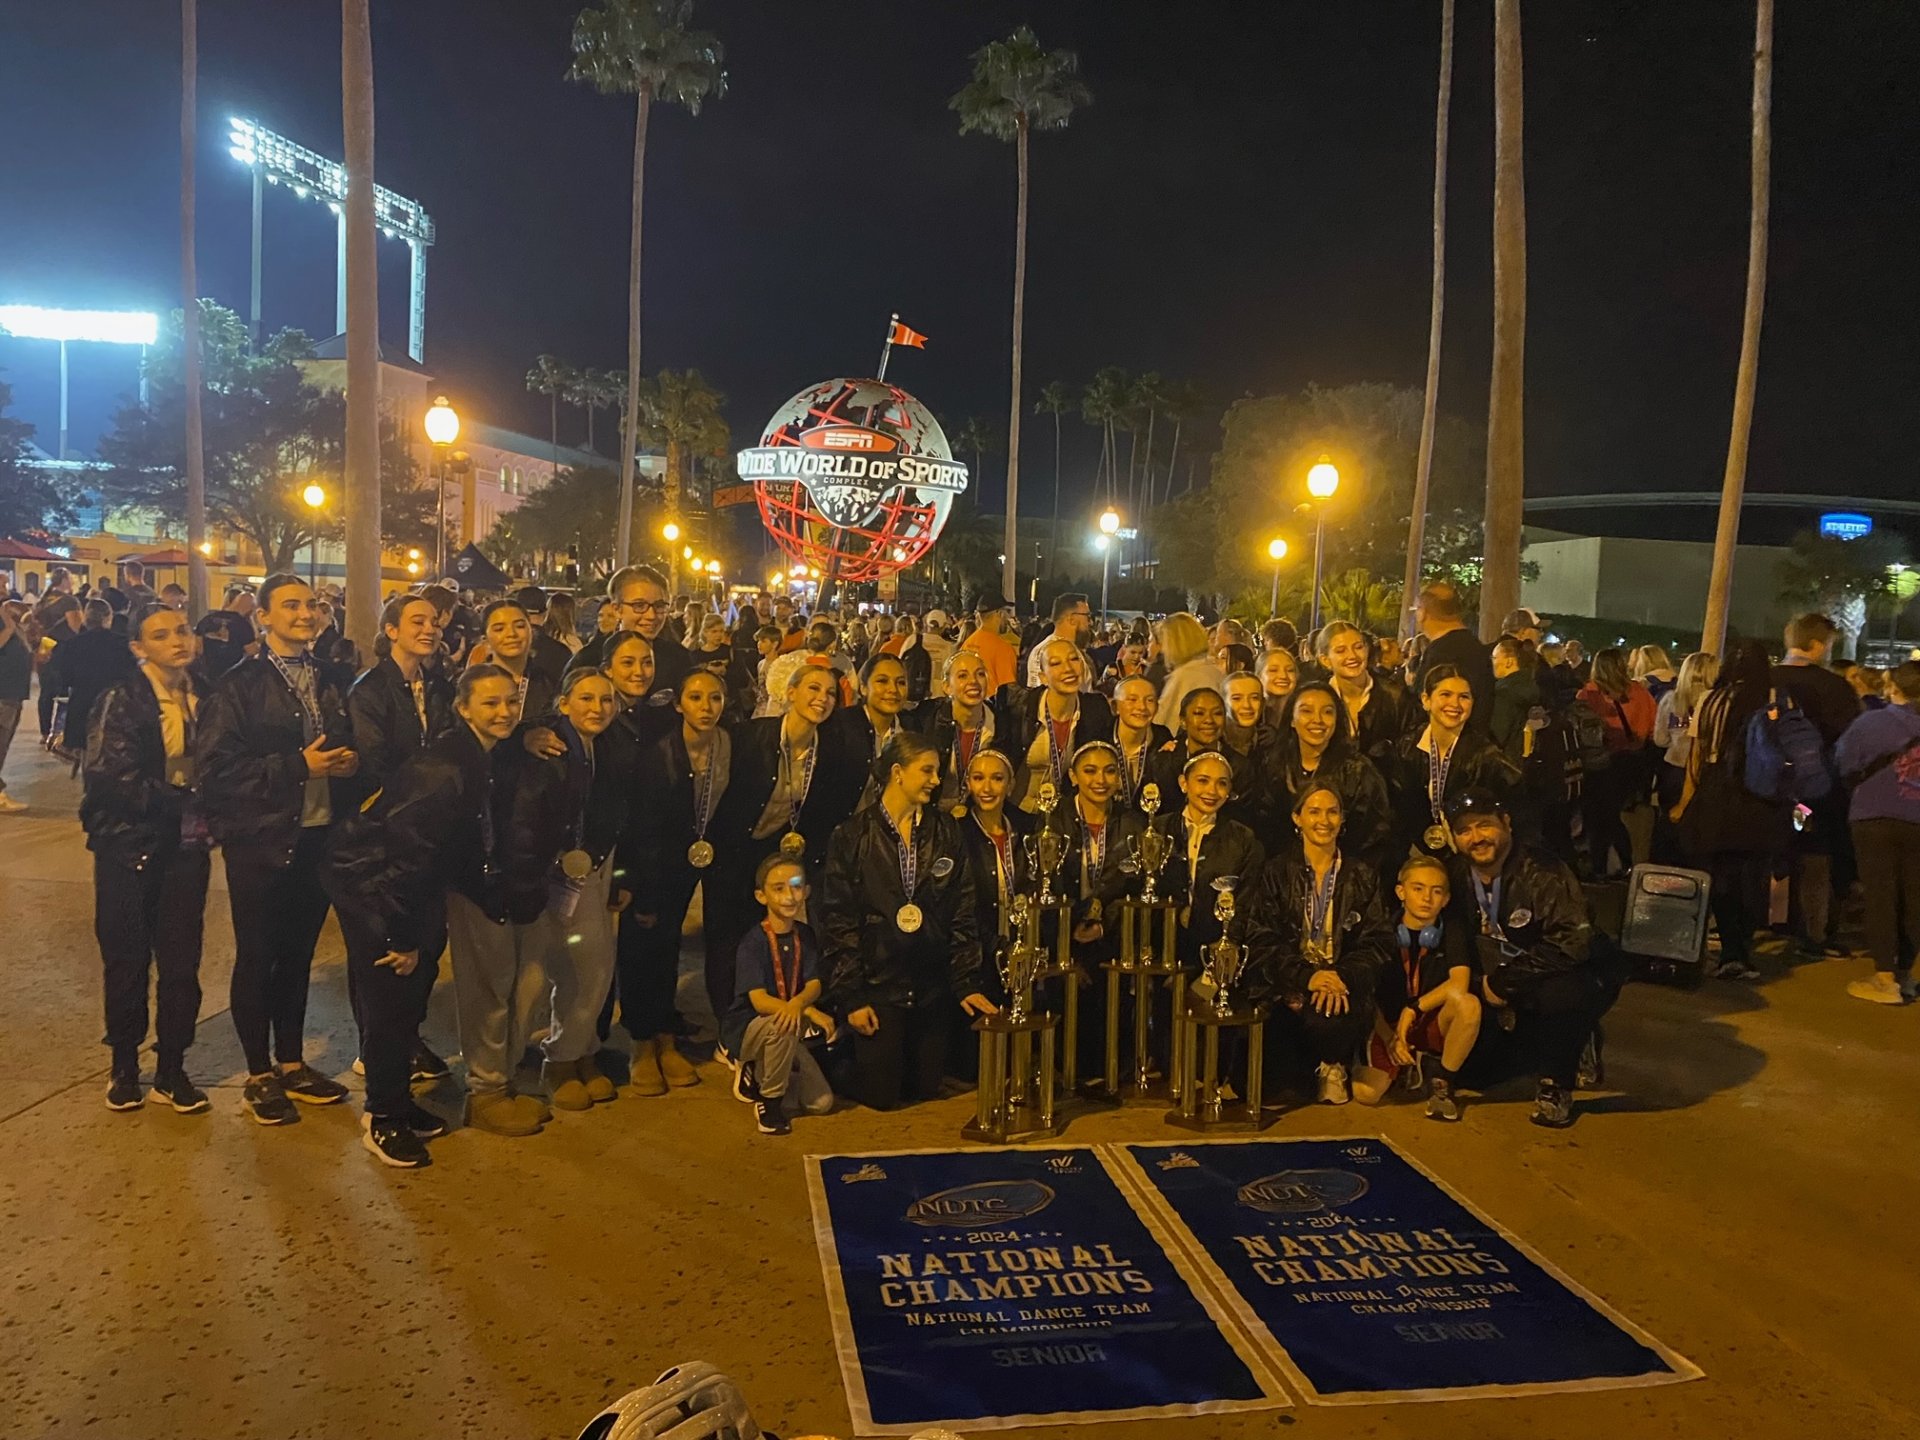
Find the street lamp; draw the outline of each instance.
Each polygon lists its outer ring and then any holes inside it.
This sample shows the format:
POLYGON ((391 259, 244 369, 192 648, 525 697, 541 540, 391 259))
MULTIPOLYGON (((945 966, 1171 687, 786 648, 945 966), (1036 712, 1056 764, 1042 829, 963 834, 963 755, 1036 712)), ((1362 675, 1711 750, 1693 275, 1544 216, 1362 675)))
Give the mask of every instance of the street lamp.
POLYGON ((674 543, 679 540, 681 532, 679 525, 669 520, 661 528, 661 535, 667 546, 667 555, 669 563, 668 590, 670 598, 677 585, 677 563, 673 549, 674 543))
MULTIPOLYGON (((1331 498, 1337 490, 1340 478, 1338 470, 1328 455, 1323 454, 1309 470, 1307 476, 1307 487, 1310 494, 1322 502, 1331 498)), ((1313 592, 1311 609, 1310 630, 1318 632, 1321 604, 1325 505, 1315 505, 1316 526, 1313 592)))
POLYGON ((1108 618, 1108 599, 1111 550, 1116 536, 1121 527, 1121 518, 1117 511, 1110 506, 1099 516, 1098 523, 1100 534, 1096 542, 1103 556, 1103 568, 1101 618, 1104 625, 1108 618))
POLYGON ((317 551, 319 535, 318 530, 319 518, 317 512, 326 504, 327 494, 323 487, 317 483, 310 483, 303 488, 302 497, 305 504, 316 513, 313 520, 314 528, 310 542, 309 589, 317 589, 317 551))
POLYGON ((1281 564, 1288 552, 1288 545, 1284 538, 1276 537, 1268 544, 1267 553, 1275 563, 1270 618, 1278 618, 1278 605, 1281 570, 1281 564))
POLYGON ((451 448, 460 433, 460 419, 444 395, 439 395, 426 413, 424 419, 424 430, 433 448, 433 457, 438 489, 436 556, 435 579, 444 578, 447 569, 445 547, 446 505, 446 481, 451 448))

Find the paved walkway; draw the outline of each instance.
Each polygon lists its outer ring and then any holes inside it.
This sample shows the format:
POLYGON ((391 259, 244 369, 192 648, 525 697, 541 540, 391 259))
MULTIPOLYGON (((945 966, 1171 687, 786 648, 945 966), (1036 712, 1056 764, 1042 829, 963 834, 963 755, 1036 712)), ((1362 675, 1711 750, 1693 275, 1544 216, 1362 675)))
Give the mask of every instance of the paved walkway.
MULTIPOLYGON (((417 1175, 388 1172, 359 1149, 357 1106, 309 1113, 288 1131, 255 1128, 239 1111, 239 1052, 224 1010, 231 930, 217 872, 209 913, 202 1037, 191 1060, 216 1102, 211 1116, 107 1113, 88 865, 65 768, 18 748, 7 775, 33 813, 0 821, 0 1435, 126 1440, 570 1437, 600 1405, 677 1361, 706 1358, 741 1380, 763 1424, 785 1435, 849 1433, 801 1176, 803 1153, 952 1145, 969 1107, 959 1099, 888 1118, 853 1109, 765 1141, 710 1065, 703 1086, 660 1099, 623 1098, 522 1141, 459 1132, 433 1146, 437 1164, 417 1175)), ((1630 988, 1610 1026, 1610 1093, 1564 1135, 1528 1126, 1523 1095, 1473 1106, 1462 1126, 1438 1128, 1406 1105, 1380 1113, 1315 1107, 1286 1116, 1274 1134, 1385 1133, 1617 1307, 1705 1368, 1706 1380, 1667 1388, 1533 1399, 1316 1410, 1109 1427, 1146 1440, 1262 1436, 1285 1424, 1301 1436, 1604 1440, 1626 1437, 1920 1437, 1920 1286, 1911 1209, 1920 1191, 1920 1008, 1886 1011, 1846 999, 1840 986, 1859 961, 1786 967, 1776 956, 1762 987, 1630 988)), ((352 1061, 339 940, 330 926, 314 976, 310 1059, 336 1074, 352 1061)), ((1075 1142, 1164 1136, 1158 1116, 1133 1111, 1076 1123, 1075 1142)), ((428 1034, 452 1050, 451 1001, 443 981, 428 1034)))

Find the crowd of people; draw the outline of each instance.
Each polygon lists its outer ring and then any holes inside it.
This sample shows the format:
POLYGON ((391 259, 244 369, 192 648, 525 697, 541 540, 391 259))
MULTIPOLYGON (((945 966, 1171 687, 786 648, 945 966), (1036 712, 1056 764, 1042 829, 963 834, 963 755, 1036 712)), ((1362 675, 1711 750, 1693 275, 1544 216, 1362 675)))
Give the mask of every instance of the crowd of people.
MULTIPOLYGON (((1755 979, 1754 937, 1776 921, 1809 953, 1839 954, 1841 905, 1860 884, 1875 971, 1847 989, 1879 1004, 1909 1001, 1920 896, 1920 664, 1881 674, 1827 664, 1835 627, 1818 614, 1793 620, 1778 664, 1752 639, 1720 657, 1554 644, 1533 611, 1514 611, 1491 647, 1477 640, 1450 583, 1426 586, 1407 642, 1337 619, 1304 638, 1283 618, 1252 628, 1189 614, 1097 626, 1087 596, 1060 595, 1046 624, 1019 625, 1004 597, 987 593, 971 616, 803 612, 785 595, 715 613, 641 565, 616 572, 592 616, 533 585, 479 606, 442 584, 390 598, 370 657, 344 639, 340 599, 278 574, 190 625, 182 595, 155 594, 129 566, 126 587, 0 600, 0 764, 38 671, 42 738, 80 764, 102 960, 112 1110, 140 1109, 150 977, 156 994, 154 1100, 189 1114, 210 1106, 189 1075, 211 849, 223 850, 235 941, 229 1010, 245 1056, 244 1111, 267 1127, 351 1094, 304 1058, 310 964, 329 910, 338 917, 365 1089, 364 1145, 389 1166, 420 1167, 449 1122, 414 1096, 452 1075, 421 1031, 442 961, 450 965, 469 1127, 520 1137, 622 1093, 601 1062, 616 1022, 632 1043, 623 1089, 641 1097, 700 1083, 675 995, 683 925, 699 892, 705 985, 734 1089, 765 1134, 847 1097, 878 1110, 951 1092, 972 1079, 971 1022, 1000 1009, 1013 898, 1035 890, 1035 827, 1060 835, 1073 958, 1088 980, 1118 953, 1114 905, 1143 889, 1142 835, 1157 828, 1171 859, 1155 883, 1177 905, 1179 962, 1196 974, 1222 936, 1246 949, 1242 999, 1271 1008, 1266 1069, 1327 1104, 1417 1096, 1435 1120, 1458 1120, 1466 1089, 1522 1075, 1534 1083, 1533 1121, 1564 1128, 1603 1069, 1602 1019, 1620 993, 1628 961, 1593 923, 1585 885, 1620 878, 1641 858, 1709 873, 1720 979, 1755 979), (1650 856, 1636 856, 1634 819, 1651 810, 1650 856)), ((1096 1069, 1103 987, 1089 984, 1081 1042, 1096 1069)), ((1151 1016, 1149 1067, 1167 1067, 1168 1016, 1151 1016)))

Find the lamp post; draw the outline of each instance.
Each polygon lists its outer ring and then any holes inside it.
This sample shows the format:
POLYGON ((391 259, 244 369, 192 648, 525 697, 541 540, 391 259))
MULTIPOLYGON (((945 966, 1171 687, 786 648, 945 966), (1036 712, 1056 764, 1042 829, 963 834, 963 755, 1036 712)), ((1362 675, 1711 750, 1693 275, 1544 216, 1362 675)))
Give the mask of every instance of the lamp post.
POLYGON ((661 528, 661 535, 666 544, 666 549, 669 565, 668 587, 669 597, 674 593, 677 583, 677 573, 678 563, 675 551, 675 545, 681 534, 680 526, 669 520, 661 528))
POLYGON ((319 512, 326 503, 327 496, 323 487, 317 483, 309 483, 302 492, 303 501, 314 512, 313 523, 314 527, 310 543, 309 578, 309 589, 317 589, 317 559, 319 512))
POLYGON ((1278 618, 1278 604, 1281 573, 1281 564, 1289 551, 1285 538, 1276 537, 1268 544, 1267 553, 1274 562, 1274 574, 1270 612, 1270 618, 1278 618))
POLYGON ((1100 533, 1097 542, 1103 556, 1103 567, 1101 617, 1103 626, 1108 618, 1109 572, 1112 546, 1121 526, 1121 517, 1114 508, 1108 507, 1100 516, 1098 522, 1100 533))
MULTIPOLYGON (((1316 523, 1313 590, 1311 609, 1310 629, 1317 633, 1320 619, 1324 546, 1324 527, 1325 505, 1321 503, 1315 506, 1316 523)), ((1338 470, 1328 455, 1323 454, 1308 471, 1307 486, 1309 493, 1321 502, 1330 499, 1337 490, 1340 478, 1338 470)))
POLYGON ((442 394, 428 410, 424 418, 425 433, 432 445, 438 493, 435 580, 442 580, 446 574, 446 481, 451 447, 460 433, 460 418, 442 394))

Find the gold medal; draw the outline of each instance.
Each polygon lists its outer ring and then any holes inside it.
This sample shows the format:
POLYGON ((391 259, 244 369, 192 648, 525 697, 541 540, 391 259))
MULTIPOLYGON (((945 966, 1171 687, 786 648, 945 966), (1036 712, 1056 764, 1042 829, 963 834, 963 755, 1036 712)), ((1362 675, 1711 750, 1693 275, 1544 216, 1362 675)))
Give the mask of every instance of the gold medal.
POLYGON ((715 853, 712 844, 703 839, 694 841, 687 853, 688 862, 694 869, 705 869, 713 863, 715 853))
POLYGON ((917 905, 910 902, 900 907, 896 914, 896 925, 903 933, 912 934, 920 930, 923 923, 923 913, 917 905))
POLYGON ((797 831, 790 830, 783 835, 779 842, 779 853, 791 859, 799 859, 804 856, 806 848, 805 838, 797 831))
POLYGON ((954 804, 951 808, 949 813, 957 820, 964 820, 968 814, 968 806, 964 801, 954 804))
POLYGON ((582 881, 592 873, 594 867, 589 853, 582 849, 573 849, 563 853, 559 862, 562 873, 570 880, 582 881))
POLYGON ((1424 844, 1430 851, 1440 852, 1449 849, 1449 836, 1446 827, 1440 824, 1432 824, 1424 832, 1424 844))

